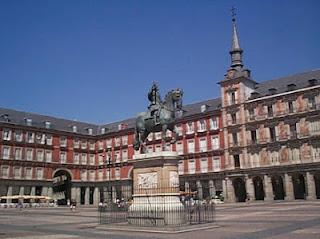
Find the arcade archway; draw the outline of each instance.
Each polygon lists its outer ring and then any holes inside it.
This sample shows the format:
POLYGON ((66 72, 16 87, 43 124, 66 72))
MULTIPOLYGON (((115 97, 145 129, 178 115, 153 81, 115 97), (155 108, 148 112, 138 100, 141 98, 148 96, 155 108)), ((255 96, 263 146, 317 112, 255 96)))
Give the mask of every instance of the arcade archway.
POLYGON ((260 177, 256 176, 258 177, 253 178, 254 189, 255 193, 255 200, 264 200, 264 195, 265 197, 264 192, 263 181, 260 177))
POLYGON ((58 200, 57 201, 59 205, 66 205, 68 200, 71 200, 71 176, 69 172, 65 170, 59 170, 55 172, 53 176, 53 197, 58 200))
POLYGON ((244 180, 241 178, 237 178, 233 180, 233 184, 236 200, 238 202, 245 202, 246 198, 246 189, 244 180))
POLYGON ((283 184, 283 180, 281 176, 273 176, 272 179, 272 185, 274 197, 274 200, 284 200, 285 195, 284 190, 283 184))
POLYGON ((305 180, 303 175, 301 174, 296 174, 292 176, 292 180, 294 191, 294 195, 295 199, 305 199, 306 192, 305 185, 305 180))

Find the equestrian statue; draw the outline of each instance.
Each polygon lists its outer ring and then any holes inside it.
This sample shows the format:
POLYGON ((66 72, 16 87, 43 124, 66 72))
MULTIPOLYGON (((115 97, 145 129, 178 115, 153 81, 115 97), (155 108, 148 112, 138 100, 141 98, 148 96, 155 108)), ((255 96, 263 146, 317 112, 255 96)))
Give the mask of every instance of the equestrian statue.
POLYGON ((164 101, 162 101, 160 95, 158 87, 154 82, 148 94, 148 97, 150 104, 147 111, 140 113, 136 119, 135 130, 135 135, 134 146, 135 150, 140 150, 141 153, 145 153, 145 142, 148 136, 152 132, 162 132, 162 143, 163 149, 166 139, 166 135, 167 129, 174 133, 171 142, 172 143, 176 142, 176 134, 174 125, 176 116, 176 110, 182 110, 182 101, 183 91, 179 89, 169 91, 166 95, 164 101))

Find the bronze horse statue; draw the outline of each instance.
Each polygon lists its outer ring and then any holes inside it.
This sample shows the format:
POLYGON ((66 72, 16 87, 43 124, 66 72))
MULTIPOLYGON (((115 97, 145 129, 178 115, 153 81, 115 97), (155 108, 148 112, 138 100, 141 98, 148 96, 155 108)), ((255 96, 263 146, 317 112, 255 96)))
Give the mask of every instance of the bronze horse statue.
POLYGON ((137 150, 141 149, 141 153, 145 153, 145 147, 144 143, 151 132, 158 132, 162 131, 162 139, 163 147, 165 140, 166 136, 166 132, 169 128, 169 130, 174 133, 171 143, 174 143, 176 140, 176 134, 174 124, 176 116, 176 111, 182 109, 182 100, 183 92, 181 89, 172 90, 167 93, 163 102, 160 102, 158 110, 153 113, 157 115, 157 117, 153 117, 150 108, 148 111, 140 113, 136 119, 135 132, 134 149, 137 150))

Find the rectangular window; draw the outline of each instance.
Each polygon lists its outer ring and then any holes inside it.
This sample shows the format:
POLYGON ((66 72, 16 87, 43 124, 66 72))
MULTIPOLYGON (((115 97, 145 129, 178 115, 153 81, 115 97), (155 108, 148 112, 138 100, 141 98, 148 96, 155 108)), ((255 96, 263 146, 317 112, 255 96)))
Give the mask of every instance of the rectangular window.
POLYGON ((232 124, 236 124, 237 122, 237 120, 236 113, 232 113, 231 116, 231 122, 232 124))
POLYGON ((121 145, 121 138, 120 137, 116 137, 115 140, 115 147, 117 147, 121 145))
POLYGON ((121 159, 120 155, 120 151, 115 151, 114 156, 115 157, 115 161, 116 163, 120 163, 121 159))
POLYGON ((239 155, 233 155, 234 160, 234 164, 235 168, 240 168, 240 159, 239 155))
POLYGON ((23 135, 21 131, 15 131, 15 141, 20 142, 22 142, 23 138, 23 135))
POLYGON ((63 164, 67 163, 66 162, 66 152, 61 152, 60 155, 60 162, 63 164))
POLYGON ((195 140, 188 140, 188 152, 190 153, 194 153, 195 152, 194 141, 195 140))
POLYGON ((215 130, 218 129, 218 117, 214 117, 210 119, 210 128, 211 130, 215 130))
POLYGON ((1 169, 1 174, 2 178, 8 178, 9 174, 9 167, 7 166, 2 166, 1 169))
POLYGON ((176 125, 175 128, 177 135, 180 136, 182 135, 182 127, 179 123, 179 125, 176 125))
POLYGON ((3 146, 2 149, 2 158, 5 159, 10 159, 10 147, 8 146, 3 146))
POLYGON ((207 173, 208 171, 208 159, 206 158, 202 158, 200 161, 200 169, 201 173, 207 173))
POLYGON ((162 150, 162 146, 160 145, 156 145, 155 150, 155 152, 161 152, 162 150))
POLYGON ((115 171, 115 177, 118 181, 120 178, 120 168, 116 168, 115 171))
POLYGON ((74 156, 74 161, 73 159, 74 164, 79 164, 79 158, 80 158, 78 153, 75 153, 74 156))
POLYGON ((44 159, 44 151, 42 150, 37 150, 37 161, 38 161, 42 162, 44 159))
POLYGON ((269 128, 270 134, 270 140, 271 142, 275 142, 276 140, 276 136, 275 127, 271 127, 269 128))
POLYGON ((26 154, 26 158, 28 161, 32 161, 33 159, 33 149, 27 149, 26 154))
POLYGON ((316 109, 316 103, 315 96, 309 96, 308 99, 308 108, 312 110, 316 109))
POLYGON ((112 146, 112 139, 107 139, 106 143, 107 147, 107 148, 111 148, 112 146))
POLYGON ((89 149, 91 150, 95 150, 95 142, 94 141, 90 141, 89 144, 89 149))
POLYGON ((80 143, 79 139, 75 139, 73 140, 74 148, 79 148, 80 147, 80 143))
POLYGON ((179 154, 183 154, 183 145, 182 141, 178 141, 176 145, 176 150, 178 153, 179 154))
POLYGON ((60 146, 62 147, 66 147, 67 145, 67 138, 65 137, 60 137, 60 146))
POLYGON ((198 121, 198 132, 202 132, 206 131, 206 123, 204 119, 202 119, 198 121))
POLYGON ((233 134, 232 132, 233 144, 235 146, 239 145, 238 144, 238 142, 237 133, 234 132, 233 134))
POLYGON ((122 153, 122 160, 123 162, 127 162, 128 158, 128 151, 127 150, 123 150, 122 153))
POLYGON ((27 132, 27 143, 34 143, 34 133, 32 132, 27 132))
POLYGON ((291 101, 288 102, 288 107, 289 113, 293 113, 294 111, 294 109, 293 102, 291 101))
POLYGON ((81 142, 81 149, 87 149, 87 141, 83 140, 81 142))
POLYGON ((81 177, 82 182, 83 181, 87 181, 87 171, 85 170, 81 170, 81 175, 80 173, 81 177))
POLYGON ((189 174, 195 174, 195 160, 194 159, 190 159, 189 162, 188 167, 189 171, 188 169, 189 174))
POLYGON ((124 136, 122 136, 122 145, 127 145, 128 143, 128 136, 126 135, 124 136))
POLYGON ((95 165, 95 155, 94 154, 90 154, 89 158, 90 156, 90 165, 95 165))
POLYGON ((290 129, 290 138, 292 139, 296 139, 297 137, 297 132, 296 123, 291 124, 289 125, 290 129))
POLYGON ((194 131, 193 122, 188 122, 186 126, 187 126, 187 134, 191 134, 195 132, 194 131))
POLYGON ((206 138, 200 138, 199 145, 200 152, 206 152, 207 150, 207 143, 206 138))
POLYGON ((268 105, 267 107, 268 117, 273 117, 273 106, 272 105, 268 105))
POLYGON ((36 178, 39 179, 43 179, 43 169, 41 168, 37 168, 36 173, 36 178))
POLYGON ((15 167, 14 170, 14 178, 20 178, 21 176, 21 168, 19 167, 15 167))
POLYGON ((87 165, 87 154, 83 153, 81 156, 81 164, 85 165, 86 163, 87 165))
POLYGON ((230 94, 231 104, 236 104, 236 96, 235 92, 231 92, 230 94))
POLYGON ((8 141, 12 140, 11 139, 11 130, 9 129, 3 129, 3 140, 8 141))
POLYGON ((94 170, 90 170, 89 175, 89 179, 90 181, 94 181, 95 179, 95 171, 94 170))
POLYGON ((213 136, 212 139, 212 146, 213 150, 218 150, 220 147, 219 141, 219 137, 217 136, 213 136))
POLYGON ((26 168, 25 171, 25 178, 28 179, 32 179, 32 168, 26 168))
POLYGON ((214 159, 213 157, 213 169, 216 173, 216 171, 220 171, 220 158, 219 157, 215 157, 214 159))
POLYGON ((51 162, 52 160, 52 151, 50 150, 46 150, 46 162, 51 162))
POLYGON ((184 173, 184 161, 183 160, 179 160, 178 169, 179 175, 183 175, 184 173))
POLYGON ((48 145, 52 145, 52 135, 46 135, 46 144, 48 145))
POLYGON ((253 143, 257 143, 257 137, 256 130, 251 130, 251 142, 253 143))
POLYGON ((162 132, 156 132, 155 134, 155 138, 156 140, 160 140, 162 137, 162 132))
POLYGON ((15 159, 17 160, 21 160, 22 158, 22 148, 15 148, 15 159))

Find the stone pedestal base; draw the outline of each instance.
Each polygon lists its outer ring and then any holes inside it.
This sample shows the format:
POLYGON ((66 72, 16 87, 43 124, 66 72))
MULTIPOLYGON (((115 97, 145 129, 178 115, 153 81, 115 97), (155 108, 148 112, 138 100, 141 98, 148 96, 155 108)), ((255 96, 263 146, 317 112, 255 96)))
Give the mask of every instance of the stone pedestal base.
POLYGON ((186 218, 185 209, 183 205, 180 201, 178 195, 161 195, 157 196, 139 196, 134 198, 133 203, 129 208, 128 221, 129 224, 143 226, 168 226, 181 225, 186 223, 186 218))

